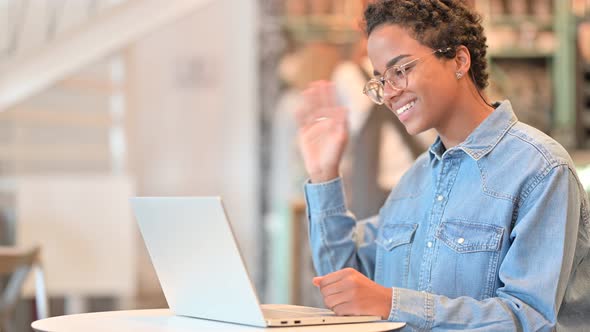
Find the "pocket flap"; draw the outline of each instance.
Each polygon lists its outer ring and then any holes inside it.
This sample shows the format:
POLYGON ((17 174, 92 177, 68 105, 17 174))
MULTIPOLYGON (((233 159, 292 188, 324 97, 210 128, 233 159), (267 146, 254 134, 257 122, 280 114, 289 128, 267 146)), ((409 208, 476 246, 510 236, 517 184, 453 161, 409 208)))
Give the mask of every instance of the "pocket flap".
POLYGON ((504 230, 502 227, 496 225, 473 223, 462 221, 446 221, 441 224, 437 230, 436 237, 445 243, 450 248, 457 252, 463 253, 483 251, 497 251, 500 249, 502 237, 504 230))
POLYGON ((376 242, 384 248, 389 251, 398 246, 405 244, 411 243, 413 239, 413 236, 417 228, 417 224, 385 224, 381 229, 377 238, 376 242))

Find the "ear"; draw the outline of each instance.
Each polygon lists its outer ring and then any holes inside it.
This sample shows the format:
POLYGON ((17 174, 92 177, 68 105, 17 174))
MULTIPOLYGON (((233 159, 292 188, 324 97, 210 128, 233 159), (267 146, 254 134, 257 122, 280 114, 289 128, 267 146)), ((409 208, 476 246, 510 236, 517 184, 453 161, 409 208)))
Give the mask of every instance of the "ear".
POLYGON ((456 73, 460 73, 462 77, 463 76, 464 76, 469 72, 471 64, 471 60, 470 53, 467 47, 460 45, 457 49, 455 59, 454 58, 456 69, 456 73))

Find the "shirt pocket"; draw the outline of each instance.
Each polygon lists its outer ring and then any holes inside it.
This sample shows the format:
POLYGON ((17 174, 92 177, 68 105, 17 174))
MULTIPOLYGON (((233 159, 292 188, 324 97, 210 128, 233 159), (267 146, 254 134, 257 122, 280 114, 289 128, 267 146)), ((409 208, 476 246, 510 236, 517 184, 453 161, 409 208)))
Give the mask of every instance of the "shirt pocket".
POLYGON ((432 280, 433 286, 443 294, 452 298, 460 296, 469 296, 481 300, 492 296, 494 292, 504 228, 496 225, 470 222, 462 220, 447 220, 438 227, 435 235, 438 241, 432 280))
POLYGON ((377 247, 376 274, 376 280, 382 284, 388 287, 394 286, 399 287, 407 287, 407 279, 409 271, 411 250, 414 237, 418 225, 414 223, 393 224, 389 223, 383 225, 380 230, 376 239, 377 247))
POLYGON ((441 224, 435 236, 446 244, 450 248, 458 253, 467 253, 485 251, 499 251, 503 232, 503 228, 499 226, 487 224, 480 224, 457 221, 448 221, 441 224))

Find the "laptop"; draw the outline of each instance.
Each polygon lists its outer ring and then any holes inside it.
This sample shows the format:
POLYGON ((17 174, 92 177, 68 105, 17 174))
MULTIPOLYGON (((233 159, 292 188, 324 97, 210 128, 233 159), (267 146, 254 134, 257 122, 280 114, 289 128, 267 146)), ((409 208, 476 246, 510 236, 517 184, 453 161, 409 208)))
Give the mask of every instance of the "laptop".
MULTIPOLYGON (((244 264, 220 197, 131 197, 131 204, 142 235, 170 309, 177 315, 263 327, 295 326, 369 322, 382 320, 377 316, 339 316, 327 309, 288 305, 260 305, 256 292, 244 264)), ((400 322, 400 328, 406 324, 400 322)))

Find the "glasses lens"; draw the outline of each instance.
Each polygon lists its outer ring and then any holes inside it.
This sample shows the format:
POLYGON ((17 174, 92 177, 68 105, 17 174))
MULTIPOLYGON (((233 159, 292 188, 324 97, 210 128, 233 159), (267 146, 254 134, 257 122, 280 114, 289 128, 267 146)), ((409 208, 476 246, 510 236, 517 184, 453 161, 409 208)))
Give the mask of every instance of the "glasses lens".
POLYGON ((372 81, 367 82, 365 86, 364 93, 375 103, 380 105, 383 104, 383 86, 379 81, 375 80, 370 80, 372 81))
POLYGON ((407 77, 404 70, 398 68, 392 67, 386 71, 384 77, 385 81, 389 84, 391 88, 398 90, 402 90, 407 88, 407 77))

